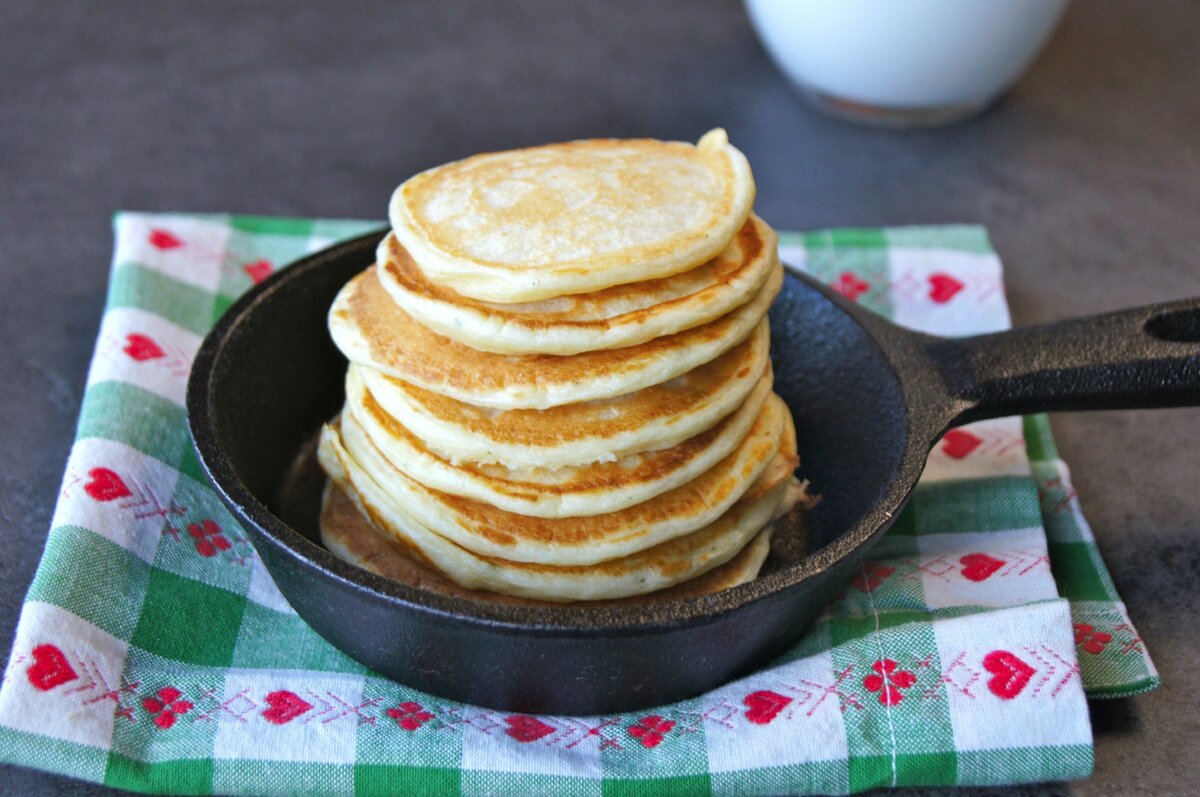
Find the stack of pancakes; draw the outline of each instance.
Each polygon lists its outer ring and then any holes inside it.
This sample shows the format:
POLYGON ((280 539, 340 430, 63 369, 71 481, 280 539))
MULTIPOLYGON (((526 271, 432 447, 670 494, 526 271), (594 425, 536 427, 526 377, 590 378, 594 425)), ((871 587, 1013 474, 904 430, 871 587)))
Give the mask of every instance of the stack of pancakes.
POLYGON ((342 288, 329 313, 329 332, 348 360, 345 408, 322 432, 318 457, 330 480, 322 516, 322 539, 333 553, 376 572, 439 592, 515 602, 602 601, 654 594, 655 599, 712 592, 754 578, 768 551, 771 525, 797 498, 795 436, 789 411, 772 389, 767 311, 783 280, 774 232, 751 212, 755 185, 746 159, 718 129, 694 145, 652 140, 589 140, 478 156, 423 172, 398 187, 389 206, 392 229, 379 246, 376 263, 342 288))

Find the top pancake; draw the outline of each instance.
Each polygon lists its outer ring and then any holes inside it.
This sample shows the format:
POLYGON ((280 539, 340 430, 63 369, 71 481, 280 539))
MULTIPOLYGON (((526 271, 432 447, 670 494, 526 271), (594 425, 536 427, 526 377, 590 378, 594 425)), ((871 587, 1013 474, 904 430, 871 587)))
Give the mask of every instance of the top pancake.
POLYGON ((393 234, 382 240, 377 255, 379 280, 396 302, 414 319, 445 336, 479 350, 507 354, 541 353, 563 355, 629 346, 713 321, 744 303, 761 287, 778 261, 777 236, 765 222, 752 215, 727 247, 719 255, 694 268, 667 277, 617 285, 598 291, 518 304, 500 304, 472 299, 431 280, 393 234))
POLYGON ((424 171, 396 188, 388 210, 395 235, 430 279, 470 298, 501 303, 525 302, 598 290, 614 285, 663 277, 693 268, 719 254, 743 225, 753 205, 755 187, 749 164, 720 129, 708 132, 697 145, 648 139, 593 139, 480 155, 424 171))

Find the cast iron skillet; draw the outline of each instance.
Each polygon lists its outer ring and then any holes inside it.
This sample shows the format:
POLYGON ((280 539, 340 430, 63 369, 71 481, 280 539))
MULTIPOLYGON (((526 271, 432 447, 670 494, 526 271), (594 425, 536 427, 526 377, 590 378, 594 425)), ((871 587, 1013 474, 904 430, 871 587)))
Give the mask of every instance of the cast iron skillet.
POLYGON ((808 516, 807 548, 794 527, 782 534, 760 579, 712 597, 633 607, 539 609, 494 605, 432 595, 380 578, 337 560, 315 541, 321 475, 313 462, 313 434, 342 405, 344 362, 325 332, 326 311, 339 287, 371 262, 381 233, 373 233, 306 258, 273 276, 238 301, 210 332, 195 360, 186 396, 191 433, 202 464, 229 506, 241 520, 280 590, 303 619, 339 649, 380 673, 433 694, 499 709, 541 713, 594 714, 641 708, 690 697, 758 666, 787 649, 860 565, 870 545, 888 528, 906 502, 932 446, 950 425, 1026 412, 1195 405, 1200 403, 1200 298, 966 339, 943 339, 907 331, 861 309, 808 278, 788 276, 770 315, 777 390, 795 415, 802 462, 798 475, 809 479, 824 499, 808 516))

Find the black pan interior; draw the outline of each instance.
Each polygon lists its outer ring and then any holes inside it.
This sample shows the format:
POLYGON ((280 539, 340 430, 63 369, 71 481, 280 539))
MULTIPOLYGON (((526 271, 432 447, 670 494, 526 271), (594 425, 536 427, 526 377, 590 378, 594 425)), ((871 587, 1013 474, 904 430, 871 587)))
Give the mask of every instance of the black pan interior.
MULTIPOLYGON (((801 461, 796 475, 809 481, 822 500, 808 516, 809 552, 820 549, 851 527, 877 503, 894 476, 906 449, 908 420, 898 378, 880 348, 851 316, 812 283, 789 275, 770 313, 775 389, 793 412, 801 461)), ((788 563, 789 557, 772 557, 767 571, 788 563)))

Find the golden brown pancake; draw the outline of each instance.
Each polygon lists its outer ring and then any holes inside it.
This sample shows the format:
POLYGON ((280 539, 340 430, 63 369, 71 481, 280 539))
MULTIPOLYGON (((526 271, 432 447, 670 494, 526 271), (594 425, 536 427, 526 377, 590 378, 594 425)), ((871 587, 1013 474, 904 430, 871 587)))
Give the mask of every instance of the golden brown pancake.
POLYGON ((630 346, 714 321, 749 300, 761 287, 778 261, 777 238, 771 228, 753 214, 722 253, 697 267, 668 277, 613 286, 596 292, 557 297, 524 304, 498 304, 471 299, 429 279, 394 235, 388 235, 379 246, 377 274, 382 284, 405 312, 433 331, 478 350, 506 354, 545 354, 564 355, 630 346))
POLYGON ((720 357, 672 380, 611 399, 556 406, 542 410, 524 409, 501 411, 478 407, 418 388, 369 368, 352 364, 382 408, 423 441, 426 447, 451 462, 499 463, 512 468, 540 467, 551 468, 615 460, 641 452, 672 447, 711 428, 761 389, 770 390, 769 328, 762 323, 748 339, 720 357))
POLYGON ((438 570, 462 587, 552 601, 600 600, 644 594, 678 584, 713 569, 735 557, 750 540, 772 522, 788 492, 796 460, 793 449, 781 451, 751 487, 724 515, 701 529, 622 558, 589 565, 564 566, 517 562, 471 553, 419 524, 361 468, 348 469, 352 462, 331 426, 324 429, 318 453, 321 464, 336 486, 344 492, 375 529, 423 563, 438 570))
POLYGON ((606 514, 641 503, 693 480, 733 452, 745 440, 771 392, 771 380, 764 376, 742 406, 711 428, 672 447, 628 455, 620 459, 580 466, 515 468, 467 461, 453 463, 434 452, 418 437, 387 413, 366 387, 359 368, 351 367, 347 372, 345 414, 350 414, 392 466, 429 488, 493 505, 515 514, 551 518, 606 514))
MULTIPOLYGON (((542 601, 461 587, 438 571, 421 563, 417 558, 376 531, 348 497, 330 483, 323 499, 320 526, 322 541, 326 548, 343 560, 376 574, 414 587, 438 594, 500 604, 547 607, 564 605, 559 602, 542 601)), ((586 607, 661 602, 710 594, 754 580, 769 552, 771 530, 769 526, 759 533, 731 560, 697 577, 668 588, 643 595, 611 600, 575 602, 568 605, 586 607)))
POLYGON ((489 504, 429 489, 391 464, 351 414, 344 413, 332 433, 350 457, 343 465, 353 478, 362 470, 411 518, 433 532, 478 555, 549 565, 589 565, 626 556, 691 532, 714 521, 729 508, 752 486, 784 444, 787 408, 778 397, 771 396, 743 442, 734 451, 693 480, 643 502, 611 513, 578 517, 542 518, 511 513, 489 504))
POLYGON ((350 361, 360 363, 424 389, 474 405, 500 409, 543 408, 613 397, 665 382, 714 359, 746 339, 765 319, 766 310, 782 286, 782 269, 777 267, 753 299, 728 315, 704 325, 630 347, 564 356, 544 355, 503 355, 481 352, 433 332, 400 309, 380 283, 374 266, 352 279, 337 296, 329 314, 329 329, 337 346, 350 361))

